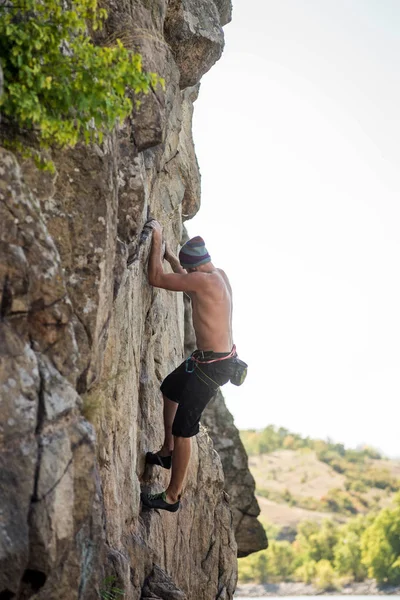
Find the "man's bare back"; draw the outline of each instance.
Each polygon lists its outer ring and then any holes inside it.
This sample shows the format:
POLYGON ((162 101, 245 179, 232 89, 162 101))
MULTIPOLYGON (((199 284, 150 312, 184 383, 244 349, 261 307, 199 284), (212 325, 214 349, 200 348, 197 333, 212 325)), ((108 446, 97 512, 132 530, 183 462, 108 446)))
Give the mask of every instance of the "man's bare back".
POLYGON ((193 324, 196 336, 197 348, 203 350, 212 350, 215 352, 230 352, 233 346, 232 335, 232 293, 228 278, 222 270, 213 268, 215 269, 203 273, 204 284, 195 292, 188 292, 192 302, 193 317, 193 324))

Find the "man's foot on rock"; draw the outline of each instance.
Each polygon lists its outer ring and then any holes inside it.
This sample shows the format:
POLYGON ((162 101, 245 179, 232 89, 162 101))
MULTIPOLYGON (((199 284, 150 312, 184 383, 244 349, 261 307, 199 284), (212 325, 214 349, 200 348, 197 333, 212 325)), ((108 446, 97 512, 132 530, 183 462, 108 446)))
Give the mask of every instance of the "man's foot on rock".
POLYGON ((179 508, 180 504, 180 500, 174 503, 168 503, 166 499, 166 492, 162 492, 157 494, 149 494, 141 493, 141 498, 142 502, 147 508, 154 509, 159 509, 166 510, 172 512, 176 512, 179 508))
POLYGON ((172 458, 171 456, 162 456, 158 453, 147 452, 146 455, 146 461, 145 459, 146 464, 157 465, 162 467, 166 469, 170 469, 171 468, 172 458))

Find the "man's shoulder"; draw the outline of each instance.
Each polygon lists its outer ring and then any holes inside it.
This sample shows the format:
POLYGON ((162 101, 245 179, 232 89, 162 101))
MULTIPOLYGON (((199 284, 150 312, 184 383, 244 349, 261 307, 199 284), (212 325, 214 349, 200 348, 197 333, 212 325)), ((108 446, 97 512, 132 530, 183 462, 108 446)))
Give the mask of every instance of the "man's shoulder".
POLYGON ((213 271, 209 272, 203 272, 199 271, 186 274, 190 277, 192 281, 197 281, 199 288, 203 289, 219 287, 230 283, 226 274, 222 269, 217 268, 213 271))
POLYGON ((222 269, 218 268, 215 269, 215 270, 211 272, 206 274, 208 277, 208 282, 212 285, 220 285, 227 282, 228 278, 226 274, 222 269))
POLYGON ((200 292, 209 288, 212 283, 210 279, 209 274, 201 272, 193 272, 183 275, 189 281, 193 287, 193 292, 196 293, 200 292))
POLYGON ((228 290, 230 293, 230 284, 227 276, 223 270, 219 268, 210 273, 204 273, 204 277, 202 281, 201 287, 201 291, 212 294, 214 292, 219 295, 223 290, 228 290))
POLYGON ((230 284, 229 279, 227 275, 224 270, 221 269, 217 269, 221 278, 222 277, 223 281, 224 279, 225 284, 227 284, 230 288, 230 284))

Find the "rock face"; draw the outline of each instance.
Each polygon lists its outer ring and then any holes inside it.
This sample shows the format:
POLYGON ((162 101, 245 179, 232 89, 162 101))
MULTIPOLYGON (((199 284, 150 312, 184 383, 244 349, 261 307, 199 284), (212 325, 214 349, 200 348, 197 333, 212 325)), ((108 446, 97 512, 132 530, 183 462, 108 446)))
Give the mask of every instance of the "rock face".
POLYGON ((226 407, 222 393, 220 391, 207 407, 203 416, 203 422, 221 459, 225 478, 225 490, 229 493, 231 507, 233 515, 233 524, 235 532, 235 538, 238 545, 238 557, 243 557, 268 546, 265 530, 257 519, 260 511, 255 495, 255 482, 248 468, 248 458, 231 415, 226 407))
POLYGON ((220 58, 223 48, 223 33, 221 27, 221 14, 213 0, 204 0, 200 3, 196 0, 169 0, 168 10, 164 26, 166 34, 180 72, 180 85, 182 89, 196 84, 204 73, 220 58))
POLYGON ((167 86, 146 96, 138 111, 100 145, 53 153, 56 175, 37 171, 33 165, 0 147, 0 599, 87 600, 103 597, 114 588, 123 590, 126 600, 153 599, 205 600, 232 598, 236 582, 236 542, 220 458, 205 430, 194 440, 191 464, 181 510, 176 514, 143 511, 140 504, 140 488, 163 489, 168 478, 155 467, 144 469, 144 452, 158 448, 162 441, 162 411, 159 381, 182 359, 185 340, 184 309, 182 295, 151 288, 147 282, 147 262, 151 239, 145 224, 150 213, 163 224, 165 237, 176 249, 182 237, 182 222, 196 213, 200 204, 200 177, 191 134, 191 119, 200 76, 218 59, 224 45, 221 25, 231 17, 229 1, 135 0, 130 4, 109 2, 110 19, 102 36, 122 38, 142 53, 145 67, 164 77, 167 86))

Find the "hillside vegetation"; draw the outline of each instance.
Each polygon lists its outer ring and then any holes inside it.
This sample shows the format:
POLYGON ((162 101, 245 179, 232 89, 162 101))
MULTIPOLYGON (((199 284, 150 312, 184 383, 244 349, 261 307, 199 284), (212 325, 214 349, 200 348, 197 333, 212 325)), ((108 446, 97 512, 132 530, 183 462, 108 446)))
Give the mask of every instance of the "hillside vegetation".
POLYGON ((359 581, 371 576, 382 584, 400 584, 400 461, 387 460, 374 448, 347 449, 341 444, 307 438, 291 433, 286 429, 269 426, 262 431, 240 431, 241 438, 249 456, 249 467, 256 481, 256 489, 261 511, 261 518, 271 541, 269 549, 239 560, 239 577, 242 582, 255 581, 260 583, 296 580, 312 583, 322 589, 334 589, 352 580, 359 581))
POLYGON ((322 511, 350 516, 359 513, 365 514, 371 510, 388 506, 395 492, 400 491, 400 461, 385 460, 376 449, 368 447, 356 450, 348 449, 342 444, 335 444, 327 441, 304 438, 297 434, 290 433, 287 429, 269 426, 262 431, 241 431, 241 437, 249 457, 249 462, 256 484, 258 494, 273 501, 303 508, 313 511, 322 511))

